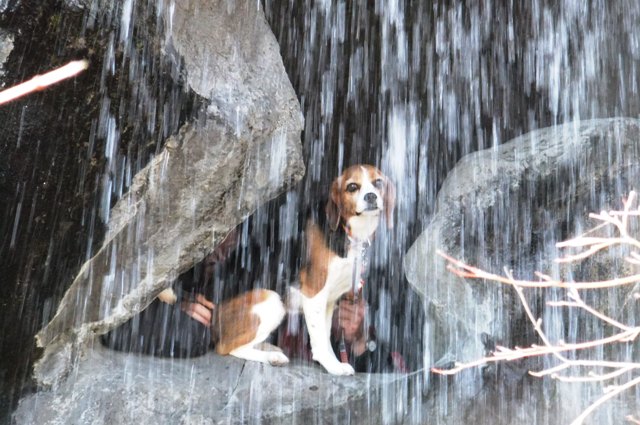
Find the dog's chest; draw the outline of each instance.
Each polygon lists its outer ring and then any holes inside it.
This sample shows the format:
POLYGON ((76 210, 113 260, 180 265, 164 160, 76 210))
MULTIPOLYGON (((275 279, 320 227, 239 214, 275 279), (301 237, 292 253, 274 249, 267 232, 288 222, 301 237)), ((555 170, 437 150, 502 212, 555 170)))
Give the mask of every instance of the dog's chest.
POLYGON ((368 258, 368 247, 362 244, 352 244, 348 249, 346 257, 335 256, 329 263, 326 283, 325 287, 328 292, 329 299, 336 300, 346 293, 352 290, 359 291, 363 283, 367 268, 368 258))

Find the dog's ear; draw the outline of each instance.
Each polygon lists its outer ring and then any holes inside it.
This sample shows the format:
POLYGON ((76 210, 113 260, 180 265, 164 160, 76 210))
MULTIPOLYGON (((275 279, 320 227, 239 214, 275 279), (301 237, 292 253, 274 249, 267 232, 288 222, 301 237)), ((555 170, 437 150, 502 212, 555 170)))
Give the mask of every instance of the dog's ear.
POLYGON ((331 186, 329 199, 325 208, 325 211, 327 216, 327 220, 332 231, 336 231, 340 222, 341 215, 340 198, 340 183, 339 179, 333 182, 331 186))
POLYGON ((386 223, 388 229, 392 229, 394 225, 393 216, 396 200, 396 189, 394 184, 390 179, 385 177, 386 182, 385 186, 384 201, 384 211, 386 223))

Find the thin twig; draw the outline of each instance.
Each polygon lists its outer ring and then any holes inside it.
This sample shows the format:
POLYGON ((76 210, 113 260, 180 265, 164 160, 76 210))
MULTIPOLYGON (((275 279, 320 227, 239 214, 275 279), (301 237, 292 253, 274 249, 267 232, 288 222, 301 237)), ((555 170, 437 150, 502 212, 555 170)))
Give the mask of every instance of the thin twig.
POLYGON ((630 422, 635 424, 640 425, 640 421, 636 419, 632 415, 628 415, 625 419, 630 422))
POLYGON ((578 383, 596 382, 600 382, 616 378, 626 373, 636 369, 640 366, 636 365, 635 367, 631 367, 621 368, 609 373, 605 374, 595 374, 590 372, 587 376, 574 376, 552 375, 553 378, 561 382, 578 383))
POLYGON ((545 344, 544 346, 533 345, 525 348, 495 350, 492 355, 467 363, 456 363, 456 367, 449 369, 445 369, 433 368, 432 371, 440 374, 451 375, 463 370, 493 362, 518 360, 530 357, 536 357, 551 354, 557 357, 563 362, 570 363, 573 365, 577 365, 611 367, 626 367, 632 365, 636 365, 640 369, 640 364, 631 363, 609 362, 603 361, 569 360, 560 354, 564 352, 582 350, 607 345, 617 342, 626 342, 633 335, 637 335, 639 330, 633 329, 634 332, 626 331, 608 337, 581 343, 559 343, 555 345, 550 342, 540 327, 536 324, 536 332, 540 329, 541 334, 539 333, 545 344))
MULTIPOLYGON (((573 288, 578 290, 599 289, 603 289, 627 285, 640 282, 640 274, 603 281, 587 282, 565 282, 551 279, 539 281, 533 281, 510 279, 507 277, 491 273, 466 264, 446 254, 442 250, 437 250, 437 254, 444 258, 450 263, 446 268, 459 277, 477 279, 491 280, 500 283, 527 288, 548 288, 552 287, 568 289, 573 288)), ((535 273, 539 276, 546 276, 542 274, 535 273)))
POLYGON ((570 301, 550 301, 546 303, 548 306, 559 307, 573 307, 583 309, 589 313, 605 322, 610 324, 621 329, 626 330, 633 329, 603 314, 589 306, 585 304, 580 302, 570 301))
POLYGON ((578 425, 583 423, 584 419, 590 415, 594 410, 607 401, 613 398, 628 389, 636 385, 640 384, 640 375, 624 384, 619 386, 610 387, 609 391, 608 391, 601 397, 594 402, 583 411, 570 425, 578 425))
POLYGON ((88 68, 88 61, 84 60, 80 60, 71 62, 59 68, 41 75, 38 75, 27 81, 4 90, 0 92, 0 104, 6 103, 33 92, 38 91, 63 80, 77 75, 88 68))
MULTIPOLYGON (((532 376, 540 377, 549 376, 563 382, 601 382, 615 379, 640 368, 640 363, 599 360, 575 360, 565 357, 562 353, 569 351, 578 351, 615 343, 623 343, 635 340, 640 334, 640 328, 627 325, 616 320, 585 303, 578 290, 612 288, 640 282, 640 274, 595 282, 566 282, 557 280, 548 275, 537 272, 538 281, 515 280, 510 270, 505 270, 504 275, 497 275, 466 264, 438 250, 438 254, 448 262, 447 268, 457 276, 472 279, 485 279, 512 286, 519 298, 528 319, 544 345, 533 345, 527 348, 509 348, 497 346, 491 355, 468 363, 457 363, 454 368, 446 370, 434 368, 433 372, 444 374, 454 374, 462 370, 493 362, 521 359, 534 356, 553 355, 559 360, 559 365, 537 372, 529 371, 532 376), (536 319, 524 294, 524 288, 548 288, 551 287, 566 289, 568 300, 554 301, 547 302, 549 306, 581 309, 603 322, 607 323, 622 331, 607 337, 580 343, 551 342, 544 331, 541 319, 536 319), (572 368, 603 369, 614 369, 607 373, 594 373, 592 369, 585 375, 574 376, 562 373, 572 368)), ((582 248, 584 251, 555 260, 561 263, 572 263, 589 257, 602 250, 619 245, 623 245, 640 250, 640 241, 628 234, 629 217, 640 217, 640 207, 634 207, 638 195, 632 191, 623 203, 623 211, 603 211, 598 214, 590 214, 590 218, 597 219, 601 223, 578 237, 556 244, 560 248, 582 248), (606 226, 615 226, 619 236, 611 237, 588 236, 606 226)), ((587 416, 604 403, 628 389, 640 383, 640 376, 619 385, 613 385, 605 388, 605 394, 589 405, 572 424, 581 424, 587 416)), ((631 264, 640 265, 640 252, 632 251, 624 260, 631 264)), ((626 416, 628 421, 640 424, 633 416, 626 416)), ((639 294, 633 293, 635 299, 640 298, 639 294)))

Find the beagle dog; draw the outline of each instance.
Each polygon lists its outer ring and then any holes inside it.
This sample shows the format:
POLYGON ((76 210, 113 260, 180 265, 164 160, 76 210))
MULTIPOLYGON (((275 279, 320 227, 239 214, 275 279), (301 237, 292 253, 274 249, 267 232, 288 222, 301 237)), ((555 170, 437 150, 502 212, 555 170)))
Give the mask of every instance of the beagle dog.
POLYGON ((331 185, 330 196, 325 210, 329 233, 345 232, 344 247, 335 247, 344 250, 345 256, 340 256, 327 240, 319 224, 309 220, 306 229, 307 251, 307 264, 301 269, 299 277, 302 308, 310 339, 313 359, 317 361, 330 373, 336 375, 353 375, 355 370, 347 363, 341 363, 334 354, 330 341, 331 323, 334 309, 338 300, 344 295, 350 292, 356 296, 362 286, 362 276, 366 267, 366 255, 371 240, 378 229, 383 216, 388 229, 393 227, 393 212, 395 204, 395 186, 381 171, 370 165, 354 165, 345 170, 331 185))
MULTIPOLYGON (((383 220, 390 229, 393 225, 392 217, 395 204, 395 188, 392 182, 372 165, 355 165, 348 168, 332 183, 328 201, 325 208, 326 229, 311 218, 306 225, 306 262, 299 274, 299 289, 290 288, 302 307, 309 335, 313 359, 317 361, 330 373, 336 375, 354 375, 354 369, 347 363, 341 363, 334 354, 330 339, 332 317, 337 301, 344 295, 350 292, 356 296, 362 284, 362 275, 366 266, 366 253, 371 241, 383 220), (334 238, 335 234, 343 234, 345 238, 334 238), (336 246, 335 240, 339 240, 341 246, 336 246)), ((263 343, 272 331, 278 327, 287 312, 278 293, 258 288, 216 306, 211 330, 217 353, 224 355, 232 355, 243 359, 278 365, 286 364, 290 361, 279 348, 263 343)), ((163 292, 162 297, 169 301, 173 300, 163 292)))

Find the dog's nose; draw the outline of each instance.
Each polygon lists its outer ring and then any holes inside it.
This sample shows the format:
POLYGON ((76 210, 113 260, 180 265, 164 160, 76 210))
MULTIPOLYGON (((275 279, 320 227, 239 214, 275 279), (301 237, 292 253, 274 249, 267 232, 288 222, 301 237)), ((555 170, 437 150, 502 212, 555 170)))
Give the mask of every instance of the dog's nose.
POLYGON ((377 199, 377 195, 375 193, 371 192, 365 194, 364 199, 367 203, 371 204, 376 203, 377 199))

